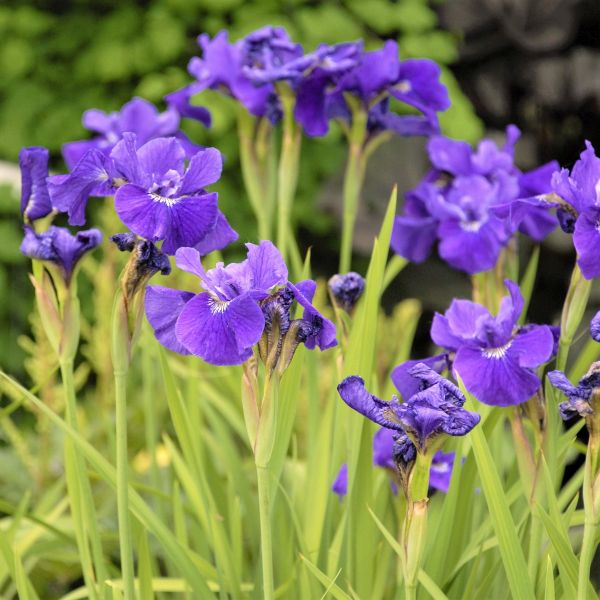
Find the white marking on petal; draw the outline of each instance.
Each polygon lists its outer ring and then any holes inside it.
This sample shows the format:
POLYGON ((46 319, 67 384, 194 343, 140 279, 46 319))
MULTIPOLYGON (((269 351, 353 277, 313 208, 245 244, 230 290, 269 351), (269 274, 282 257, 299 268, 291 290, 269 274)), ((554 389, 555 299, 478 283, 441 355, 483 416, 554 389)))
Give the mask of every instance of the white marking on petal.
POLYGON ((211 314, 222 314, 227 308, 229 301, 224 301, 213 298, 209 300, 209 305, 211 314))
POLYGON ((501 359, 505 356, 507 351, 512 344, 512 340, 500 347, 484 349, 482 350, 482 354, 485 358, 492 359, 501 359))

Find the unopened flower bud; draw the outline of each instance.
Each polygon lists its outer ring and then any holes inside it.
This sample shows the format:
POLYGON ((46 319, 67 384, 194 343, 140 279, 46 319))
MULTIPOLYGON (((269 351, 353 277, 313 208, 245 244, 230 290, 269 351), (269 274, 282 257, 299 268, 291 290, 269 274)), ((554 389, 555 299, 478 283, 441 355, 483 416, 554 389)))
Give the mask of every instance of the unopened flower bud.
POLYGON ((346 274, 337 274, 331 277, 328 282, 328 286, 332 297, 337 306, 349 313, 351 312, 364 291, 365 285, 365 281, 363 277, 355 272, 350 272, 346 274))

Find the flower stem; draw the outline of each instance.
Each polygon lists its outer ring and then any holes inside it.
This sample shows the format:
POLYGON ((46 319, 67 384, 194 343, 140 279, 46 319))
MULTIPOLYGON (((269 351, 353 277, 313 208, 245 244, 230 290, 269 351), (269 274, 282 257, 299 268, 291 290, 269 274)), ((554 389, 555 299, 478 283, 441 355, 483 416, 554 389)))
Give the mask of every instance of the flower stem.
POLYGON ((261 539, 261 554, 263 585, 263 598, 266 600, 272 600, 274 592, 273 573, 272 539, 270 517, 270 475, 268 467, 256 465, 259 507, 261 539))
POLYGON ((339 272, 344 273, 348 272, 351 267, 353 236, 360 197, 364 181, 367 157, 364 151, 364 145, 367 133, 367 112, 358 105, 352 107, 352 127, 349 133, 349 141, 348 158, 345 172, 343 188, 343 214, 339 272))
MULTIPOLYGON (((81 559, 83 575, 91 598, 98 598, 97 584, 103 582, 106 578, 103 553, 91 488, 85 465, 80 454, 76 450, 71 439, 67 438, 64 443, 65 459, 65 468, 67 472, 67 483, 76 538, 81 559), (90 544, 93 555, 96 575, 94 578, 94 568, 90 551, 90 544)), ((73 430, 79 431, 76 413, 76 400, 73 373, 73 360, 64 360, 60 365, 62 384, 65 397, 65 415, 67 423, 73 430)))
POLYGON ((584 531, 579 561, 578 584, 578 600, 586 600, 588 596, 588 590, 591 565, 596 551, 598 534, 600 530, 600 501, 597 499, 600 455, 600 415, 597 411, 600 406, 600 399, 596 393, 592 398, 593 414, 586 419, 589 433, 589 438, 584 469, 583 495, 584 509, 584 531))
POLYGON ((112 354, 115 391, 115 426, 116 438, 117 508, 119 541, 120 547, 121 571, 125 600, 134 600, 135 596, 132 540, 129 522, 129 508, 128 497, 129 473, 127 431, 127 401, 126 392, 127 376, 129 365, 129 330, 126 303, 121 293, 117 292, 113 310, 112 333, 112 354))
POLYGON ((280 160, 278 171, 278 181, 277 196, 278 200, 277 245, 285 260, 293 250, 294 242, 292 238, 293 232, 291 225, 291 212, 297 186, 301 139, 301 130, 295 121, 293 115, 295 100, 293 93, 286 85, 279 88, 283 112, 283 125, 280 160))
POLYGON ((265 180, 267 165, 263 164, 257 151, 254 135, 256 120, 241 106, 238 115, 238 130, 240 154, 240 163, 244 185, 257 220, 259 239, 264 240, 270 238, 271 229, 267 182, 265 180))
POLYGON ((569 351, 579 324, 580 324, 587 305, 591 287, 591 281, 584 278, 577 264, 573 270, 569 286, 563 307, 561 318, 561 327, 560 336, 556 366, 558 370, 564 371, 566 367, 569 351))

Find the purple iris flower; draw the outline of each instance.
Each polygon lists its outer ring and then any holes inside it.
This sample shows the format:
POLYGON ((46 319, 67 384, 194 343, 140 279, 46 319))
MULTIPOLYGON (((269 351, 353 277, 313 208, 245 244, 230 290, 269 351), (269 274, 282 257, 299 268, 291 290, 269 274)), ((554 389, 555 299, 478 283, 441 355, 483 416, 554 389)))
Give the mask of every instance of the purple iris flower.
POLYGON ((345 274, 337 274, 331 277, 328 282, 328 287, 335 303, 346 312, 350 313, 364 292, 365 284, 364 278, 359 274, 355 272, 350 272, 345 274))
POLYGON ((521 132, 514 126, 509 126, 506 131, 507 143, 500 149, 491 140, 483 139, 475 150, 466 143, 439 136, 430 138, 428 152, 433 168, 416 188, 407 194, 403 215, 396 218, 391 243, 395 252, 414 262, 422 262, 427 259, 435 242, 439 241, 439 254, 450 265, 471 274, 487 270, 494 266, 502 249, 517 229, 540 242, 555 226, 544 207, 519 200, 523 197, 550 191, 550 177, 556 163, 550 163, 528 173, 523 173, 514 166, 514 146, 521 132))
MULTIPOLYGON (((82 121, 84 127, 96 135, 92 139, 72 142, 63 145, 62 152, 67 167, 72 170, 81 159, 90 149, 94 148, 109 156, 111 151, 127 132, 136 134, 138 144, 142 145, 154 138, 174 136, 178 138, 189 158, 201 148, 194 144, 179 130, 180 116, 175 106, 170 105, 165 112, 160 113, 153 104, 144 99, 135 97, 124 105, 118 112, 107 113, 97 109, 92 109, 85 112, 82 121)), ((201 109, 206 113, 206 109, 201 109)))
POLYGON ((383 427, 408 435, 418 452, 426 452, 434 440, 443 434, 455 436, 467 434, 480 420, 479 415, 467 411, 462 408, 465 398, 457 387, 424 364, 420 363, 411 368, 410 374, 420 381, 420 391, 403 403, 399 403, 395 396, 391 402, 381 400, 367 391, 362 378, 355 376, 348 377, 338 385, 338 392, 343 400, 352 408, 383 427))
POLYGON ((146 292, 146 314, 158 340, 166 347, 182 354, 193 354, 212 364, 219 365, 241 364, 251 356, 253 347, 260 341, 268 324, 268 319, 273 317, 273 307, 284 307, 283 320, 286 324, 277 341, 277 348, 286 347, 286 342, 297 345, 303 342, 310 350, 316 346, 323 350, 336 344, 334 325, 318 313, 311 303, 315 282, 301 282, 296 285, 289 283, 287 268, 279 252, 270 241, 262 241, 259 245, 247 244, 248 252, 246 261, 225 266, 221 263, 206 272, 201 263, 199 252, 192 248, 180 248, 175 255, 178 268, 198 276, 205 291, 198 294, 151 285, 146 292), (290 319, 290 311, 294 300, 304 308, 304 316, 295 322, 290 319), (284 288, 289 294, 282 299, 284 288), (289 335, 295 337, 290 343, 289 335))
POLYGON ((517 322, 523 309, 524 301, 517 284, 505 279, 505 283, 510 295, 502 299, 498 315, 494 318, 485 307, 467 300, 454 300, 444 315, 435 313, 431 330, 431 337, 436 344, 455 354, 452 370, 460 375, 467 389, 483 403, 496 406, 510 406, 525 402, 537 391, 541 382, 534 369, 551 359, 554 351, 554 337, 550 327, 543 325, 530 325, 519 329, 517 322))
POLYGON ((256 116, 264 116, 267 112, 270 99, 274 94, 274 87, 270 85, 257 86, 244 72, 244 39, 233 43, 228 42, 228 31, 221 31, 211 40, 207 34, 203 34, 198 37, 198 43, 202 50, 203 58, 193 57, 188 64, 188 70, 191 75, 196 78, 195 82, 169 95, 165 98, 167 102, 176 106, 182 115, 195 118, 197 107, 190 104, 191 97, 206 89, 219 90, 234 98, 244 106, 250 113, 256 116))
POLYGON ((580 379, 579 383, 575 386, 571 383, 563 372, 556 370, 548 373, 548 377, 553 386, 559 390, 567 397, 567 401, 560 404, 559 408, 562 419, 567 420, 576 416, 587 417, 595 412, 592 402, 594 396, 597 398, 600 391, 600 362, 595 362, 591 366, 587 373, 580 379))
POLYGON ((164 240, 162 250, 168 254, 174 254, 178 247, 196 247, 204 253, 224 247, 238 237, 217 208, 217 195, 203 189, 219 180, 222 167, 222 157, 215 148, 200 149, 185 168, 185 150, 176 138, 156 138, 138 147, 137 136, 126 132, 108 156, 94 148, 87 152, 69 175, 49 177, 49 187, 53 204, 60 211, 69 213, 69 224, 79 225, 85 223, 85 209, 89 196, 105 196, 115 194, 115 209, 124 224, 136 234, 152 242, 164 240))
POLYGON ((440 69, 433 61, 422 59, 399 60, 397 43, 390 40, 379 50, 363 53, 360 61, 333 82, 316 69, 313 77, 307 77, 300 85, 298 91, 296 117, 309 135, 319 136, 327 133, 329 119, 336 118, 351 120, 351 110, 347 103, 345 95, 350 94, 356 98, 368 112, 368 130, 374 134, 383 130, 391 130, 404 135, 427 135, 440 131, 436 112, 446 110, 450 104, 446 88, 439 81, 440 69), (418 110, 423 114, 401 116, 389 111, 389 101, 392 97, 418 110))
POLYGON ((76 267, 80 259, 88 252, 94 249, 101 243, 102 235, 98 229, 79 231, 74 235, 70 233, 68 229, 60 227, 52 226, 47 230, 41 233, 36 233, 30 226, 24 226, 25 234, 19 250, 26 256, 33 259, 51 263, 57 266, 67 286, 71 280, 76 267))
MULTIPOLYGON (((374 465, 396 473, 396 463, 394 457, 394 449, 397 445, 397 433, 387 428, 380 428, 373 437, 373 461, 374 465)), ((437 490, 447 493, 449 487, 455 456, 455 452, 445 453, 438 451, 434 454, 430 470, 430 477, 429 488, 437 490)), ((332 487, 332 491, 340 496, 345 496, 347 492, 348 478, 348 467, 345 462, 340 469, 332 487)), ((397 493, 396 481, 391 480, 392 490, 397 493)))
POLYGON ((600 239, 600 233, 598 229, 600 218, 600 162, 591 143, 586 140, 586 150, 581 153, 580 158, 575 164, 570 172, 566 169, 559 170, 553 175, 552 182, 554 192, 559 196, 562 202, 558 207, 557 214, 564 230, 573 232, 573 241, 577 254, 577 262, 584 277, 590 279, 600 276, 600 256, 597 250, 600 239))
POLYGON ((600 342, 600 311, 598 311, 592 319, 590 323, 590 335, 596 342, 600 342))
POLYGON ((301 45, 292 41, 285 29, 281 27, 266 26, 247 35, 243 41, 243 72, 249 79, 257 84, 272 83, 285 80, 293 81, 301 77, 304 71, 311 66, 312 57, 305 55, 301 45))
POLYGON ((47 186, 49 151, 43 147, 27 147, 20 150, 19 157, 19 163, 21 175, 21 213, 26 221, 31 222, 44 217, 51 213, 53 209, 47 186))

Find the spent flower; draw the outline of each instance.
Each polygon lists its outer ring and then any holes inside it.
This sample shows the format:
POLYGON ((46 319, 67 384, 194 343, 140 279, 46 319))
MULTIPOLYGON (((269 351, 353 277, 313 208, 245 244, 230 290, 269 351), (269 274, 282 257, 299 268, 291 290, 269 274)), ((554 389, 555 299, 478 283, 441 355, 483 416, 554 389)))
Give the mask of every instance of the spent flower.
POLYGON ((418 452, 425 454, 433 447, 437 447, 445 435, 457 436, 467 434, 480 420, 479 415, 466 411, 463 407, 465 398, 456 386, 420 362, 411 368, 410 374, 420 382, 420 391, 401 404, 395 396, 390 402, 381 400, 367 391, 361 377, 349 376, 338 385, 338 392, 343 400, 353 409, 382 426, 408 436, 418 452))
POLYGON ((600 407, 598 403, 598 397, 600 397, 600 362, 595 362, 590 367, 588 371, 579 381, 577 385, 572 384, 563 372, 555 370, 548 373, 548 377, 552 385, 567 397, 567 401, 560 404, 559 408, 561 416, 565 420, 578 416, 585 418, 597 412, 600 407))

